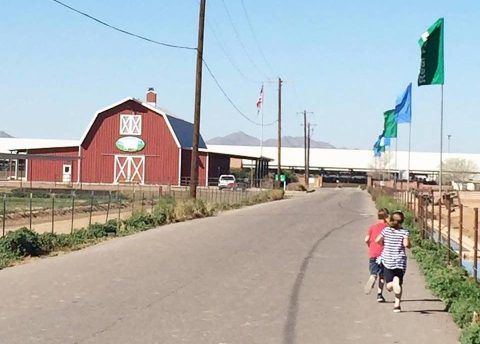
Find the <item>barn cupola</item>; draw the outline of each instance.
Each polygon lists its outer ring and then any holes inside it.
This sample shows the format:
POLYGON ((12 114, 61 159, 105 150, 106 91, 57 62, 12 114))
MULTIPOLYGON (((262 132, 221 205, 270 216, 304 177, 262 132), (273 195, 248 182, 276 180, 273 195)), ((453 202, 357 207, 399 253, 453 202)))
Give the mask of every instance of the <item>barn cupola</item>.
POLYGON ((146 102, 150 105, 154 107, 156 107, 157 99, 157 94, 153 87, 149 87, 146 94, 146 102))

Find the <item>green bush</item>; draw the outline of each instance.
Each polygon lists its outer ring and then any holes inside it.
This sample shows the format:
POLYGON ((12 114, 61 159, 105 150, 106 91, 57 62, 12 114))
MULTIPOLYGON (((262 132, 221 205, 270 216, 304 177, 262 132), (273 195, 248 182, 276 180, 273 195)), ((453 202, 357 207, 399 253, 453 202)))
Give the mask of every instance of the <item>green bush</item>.
POLYGON ((174 218, 175 201, 173 198, 169 197, 167 198, 162 198, 159 202, 155 207, 153 213, 156 218, 159 225, 166 223, 168 223, 173 222, 174 218))
POLYGON ((25 227, 23 227, 15 231, 9 232, 0 240, 0 250, 13 253, 14 255, 23 256, 39 256, 42 252, 40 246, 38 234, 36 232, 32 231, 25 227))
POLYGON ((464 330, 461 336, 461 344, 480 344, 480 324, 472 324, 467 327, 464 330))

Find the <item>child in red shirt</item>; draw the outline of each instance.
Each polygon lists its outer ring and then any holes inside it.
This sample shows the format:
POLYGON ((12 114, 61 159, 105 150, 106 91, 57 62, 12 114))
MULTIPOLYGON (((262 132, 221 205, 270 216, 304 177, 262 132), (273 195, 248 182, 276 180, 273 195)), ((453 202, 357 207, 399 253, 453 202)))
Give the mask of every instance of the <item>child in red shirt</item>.
POLYGON ((383 295, 384 280, 383 271, 383 266, 377 262, 377 258, 382 254, 384 244, 375 242, 375 240, 382 231, 382 230, 388 226, 387 220, 388 220, 389 213, 388 209, 384 208, 378 211, 377 217, 379 222, 371 226, 370 227, 365 238, 365 243, 367 244, 369 253, 369 266, 370 276, 365 286, 364 292, 369 295, 373 288, 378 277, 377 302, 385 302, 383 295))

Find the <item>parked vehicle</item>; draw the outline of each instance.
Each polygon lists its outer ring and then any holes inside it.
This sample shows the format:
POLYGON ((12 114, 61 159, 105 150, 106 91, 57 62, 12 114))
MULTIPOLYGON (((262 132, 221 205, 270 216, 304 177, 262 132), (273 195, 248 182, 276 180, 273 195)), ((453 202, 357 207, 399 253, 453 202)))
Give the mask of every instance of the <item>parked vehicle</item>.
POLYGON ((236 189, 237 185, 235 176, 233 175, 222 175, 219 177, 219 181, 218 184, 219 190, 226 189, 236 189))

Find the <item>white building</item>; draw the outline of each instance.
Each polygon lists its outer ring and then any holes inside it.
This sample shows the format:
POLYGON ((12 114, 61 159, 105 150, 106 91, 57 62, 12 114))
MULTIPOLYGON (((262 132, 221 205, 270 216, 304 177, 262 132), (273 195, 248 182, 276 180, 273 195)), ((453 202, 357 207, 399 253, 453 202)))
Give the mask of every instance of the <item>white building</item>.
MULTIPOLYGON (((378 169, 386 169, 403 173, 408 170, 408 151, 399 151, 396 155, 394 151, 385 153, 382 158, 375 159, 372 150, 327 149, 312 148, 310 151, 310 170, 342 171, 343 170, 366 171, 372 171, 378 169)), ((270 169, 276 169, 278 165, 278 152, 276 147, 241 146, 219 145, 208 145, 208 148, 218 152, 241 155, 257 155, 261 153, 265 157, 273 159, 270 163, 270 169)), ((429 152, 411 152, 410 165, 411 171, 415 173, 438 173, 440 162, 440 158, 439 153, 429 152)), ((281 160, 282 168, 289 169, 303 170, 305 165, 304 152, 304 148, 292 148, 284 147, 281 152, 281 160)), ((459 158, 469 160, 473 162, 477 165, 477 171, 467 171, 469 172, 480 173, 480 154, 450 153, 443 153, 443 161, 452 158, 459 158)), ((244 160, 244 166, 249 167, 249 162, 244 160)))

